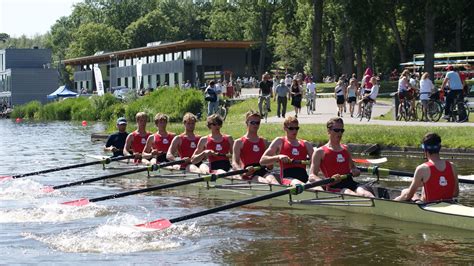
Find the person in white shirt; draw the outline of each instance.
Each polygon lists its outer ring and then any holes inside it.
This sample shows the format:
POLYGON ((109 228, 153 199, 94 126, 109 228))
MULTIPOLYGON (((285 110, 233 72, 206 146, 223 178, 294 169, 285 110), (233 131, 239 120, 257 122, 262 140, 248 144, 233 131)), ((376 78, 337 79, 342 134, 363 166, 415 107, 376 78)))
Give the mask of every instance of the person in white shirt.
POLYGON ((421 120, 428 121, 427 113, 428 107, 428 103, 431 95, 434 89, 434 85, 430 79, 429 78, 430 76, 428 72, 425 72, 422 76, 420 83, 420 99, 422 106, 422 115, 421 120))
POLYGON ((316 93, 316 83, 313 82, 312 78, 308 78, 308 82, 306 85, 307 100, 308 99, 312 99, 313 101, 312 110, 315 111, 315 107, 316 93))
POLYGON ((359 105, 362 101, 365 105, 366 104, 370 102, 375 103, 377 97, 379 92, 379 88, 378 79, 376 76, 373 76, 370 81, 373 85, 373 86, 370 93, 365 95, 359 102, 359 105))

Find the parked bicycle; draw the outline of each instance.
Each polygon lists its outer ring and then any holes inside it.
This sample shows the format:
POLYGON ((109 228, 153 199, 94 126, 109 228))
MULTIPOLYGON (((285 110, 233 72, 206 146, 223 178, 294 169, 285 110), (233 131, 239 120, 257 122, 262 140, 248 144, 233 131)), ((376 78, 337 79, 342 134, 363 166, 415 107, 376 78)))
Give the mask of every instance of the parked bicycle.
POLYGON ((415 106, 412 107, 412 103, 411 100, 407 99, 405 99, 400 101, 401 108, 398 110, 400 110, 398 116, 397 115, 397 120, 401 121, 402 120, 408 121, 413 120, 411 121, 416 121, 418 120, 417 115, 415 108, 415 106))
POLYGON ((464 122, 468 121, 469 115, 470 112, 466 102, 464 100, 462 94, 459 94, 454 100, 450 108, 449 113, 449 117, 448 121, 453 122, 464 122))
POLYGON ((421 102, 418 102, 416 106, 416 111, 417 115, 420 119, 421 121, 424 117, 426 119, 425 121, 429 120, 434 122, 438 122, 442 116, 443 115, 444 105, 441 101, 440 98, 440 92, 438 91, 431 95, 428 101, 427 107, 424 111, 421 102))

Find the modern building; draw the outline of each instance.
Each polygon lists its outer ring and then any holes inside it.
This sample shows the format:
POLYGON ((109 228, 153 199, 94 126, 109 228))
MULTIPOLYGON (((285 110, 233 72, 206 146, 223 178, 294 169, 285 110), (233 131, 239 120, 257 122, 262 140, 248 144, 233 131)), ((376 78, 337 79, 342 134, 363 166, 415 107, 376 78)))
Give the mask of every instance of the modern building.
POLYGON ((229 79, 231 75, 235 79, 239 76, 249 76, 254 74, 252 70, 252 46, 256 42, 248 41, 195 41, 186 40, 166 43, 161 42, 149 43, 147 47, 143 47, 126 50, 110 52, 100 52, 90 56, 65 60, 64 64, 74 67, 74 89, 78 91, 85 89, 89 92, 96 91, 93 67, 98 66, 101 71, 103 82, 105 88, 123 86, 133 89, 139 89, 155 88, 162 85, 179 86, 188 80, 196 86, 200 86, 210 79, 229 79), (138 88, 137 75, 141 72, 141 81, 138 88))
POLYGON ((26 103, 30 101, 37 100, 43 103, 47 101, 46 95, 57 89, 59 81, 57 69, 51 69, 51 49, 15 49, 9 48, 0 51, 0 102, 5 103, 10 106, 26 103))

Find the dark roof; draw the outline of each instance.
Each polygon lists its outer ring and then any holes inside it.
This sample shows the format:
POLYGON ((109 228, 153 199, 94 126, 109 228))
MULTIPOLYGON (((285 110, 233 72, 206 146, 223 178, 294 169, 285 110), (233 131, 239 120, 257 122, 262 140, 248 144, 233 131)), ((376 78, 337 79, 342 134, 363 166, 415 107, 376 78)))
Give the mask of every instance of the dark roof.
POLYGON ((88 56, 64 60, 64 65, 77 65, 98 63, 103 62, 108 62, 112 57, 114 60, 119 59, 133 58, 167 53, 183 51, 191 49, 206 48, 240 48, 244 49, 249 48, 257 42, 251 41, 203 41, 183 40, 181 41, 165 43, 155 46, 135 48, 131 49, 112 52, 108 52, 98 55, 88 56))

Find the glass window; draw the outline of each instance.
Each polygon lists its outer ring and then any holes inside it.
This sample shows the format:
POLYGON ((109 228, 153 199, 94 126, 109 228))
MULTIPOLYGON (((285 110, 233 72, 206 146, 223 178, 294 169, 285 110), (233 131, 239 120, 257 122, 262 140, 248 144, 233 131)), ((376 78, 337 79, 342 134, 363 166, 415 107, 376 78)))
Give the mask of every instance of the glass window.
POLYGON ((163 62, 164 61, 163 58, 163 54, 158 55, 156 56, 157 58, 156 62, 163 62))
POLYGON ((119 67, 124 67, 125 65, 125 61, 123 60, 119 60, 118 62, 119 66, 118 64, 119 67))
POLYGON ((132 63, 131 59, 126 59, 125 62, 125 66, 131 66, 132 64, 132 63))
POLYGON ((174 55, 174 60, 182 59, 183 57, 181 50, 180 52, 175 52, 174 55))
POLYGON ((191 59, 191 51, 189 50, 185 51, 183 53, 183 58, 187 60, 191 59))
POLYGON ((150 64, 156 62, 156 57, 154 56, 149 56, 148 59, 148 63, 150 64))
POLYGON ((166 62, 171 61, 173 61, 173 54, 171 53, 169 53, 165 55, 165 60, 166 62))
POLYGON ((161 85, 161 81, 159 73, 157 76, 156 74, 156 87, 162 86, 161 85))

